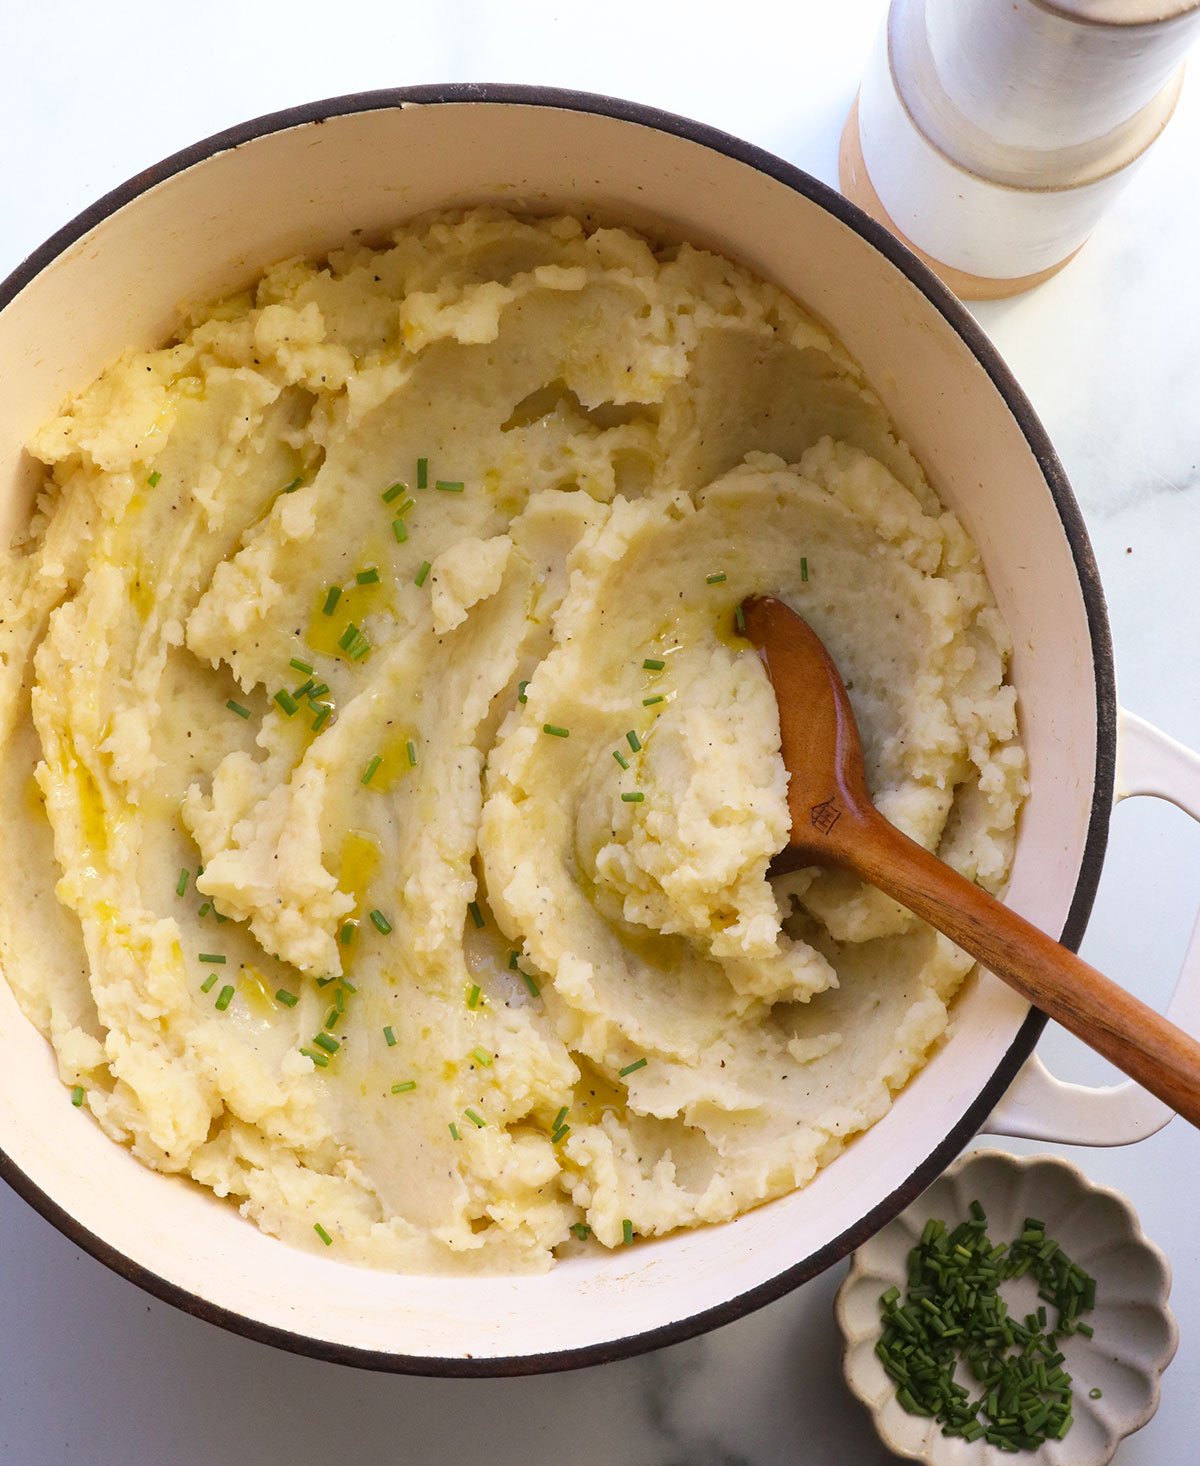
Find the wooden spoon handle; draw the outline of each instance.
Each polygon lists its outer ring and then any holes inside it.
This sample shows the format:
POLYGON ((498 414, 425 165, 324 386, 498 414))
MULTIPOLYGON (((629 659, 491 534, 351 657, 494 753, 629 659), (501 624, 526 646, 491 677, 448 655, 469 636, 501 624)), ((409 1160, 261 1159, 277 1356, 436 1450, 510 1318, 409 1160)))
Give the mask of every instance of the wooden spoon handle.
POLYGON ((941 931, 1045 1013, 1066 1027, 1190 1122, 1200 1126, 1200 1043, 903 834, 874 809, 846 811, 856 828, 852 846, 839 841, 843 862, 941 931))

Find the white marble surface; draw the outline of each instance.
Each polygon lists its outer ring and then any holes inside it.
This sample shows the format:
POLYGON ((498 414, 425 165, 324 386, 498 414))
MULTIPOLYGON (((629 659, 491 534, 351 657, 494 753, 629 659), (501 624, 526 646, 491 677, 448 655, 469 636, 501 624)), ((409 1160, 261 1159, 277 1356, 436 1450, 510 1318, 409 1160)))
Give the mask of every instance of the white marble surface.
MULTIPOLYGON (((754 1316, 701 1339, 648 1357, 559 1377, 463 1383, 379 1376, 286 1355, 217 1330, 153 1300, 79 1251, 1 1186, 0 1463, 28 1466, 321 1462, 571 1462, 573 1466, 868 1466, 890 1460, 841 1382, 830 1304, 841 1267, 754 1316)), ((718 124, 833 181, 837 138, 884 1, 657 5, 611 0, 603 6, 427 0, 426 5, 212 0, 200 7, 139 0, 51 0, 5 10, 0 122, 0 277, 69 217, 110 187, 178 147, 239 120, 319 96, 390 85, 459 80, 538 81, 628 97, 718 124)), ((1039 410, 1076 486, 1108 590, 1122 700, 1185 741, 1200 743, 1200 665, 1195 607, 1200 520, 1200 307, 1194 261, 1200 221, 1200 85, 1192 86, 1159 146, 1075 263, 1032 295, 977 311, 1039 410)), ((1119 1449, 1118 1466, 1175 1466, 1194 1459, 1200 1380, 1200 1230, 1193 1219, 1200 1136, 1177 1120, 1156 1138, 1122 1151, 1063 1151, 1097 1180, 1124 1189, 1173 1263, 1181 1342, 1155 1421, 1119 1449)), ((1200 833, 1174 810, 1139 800, 1118 812, 1108 870, 1084 954, 1146 996, 1165 996, 1200 895, 1200 833)), ((1042 1050, 1076 1077, 1095 1077, 1104 1067, 1059 1034, 1042 1050)))

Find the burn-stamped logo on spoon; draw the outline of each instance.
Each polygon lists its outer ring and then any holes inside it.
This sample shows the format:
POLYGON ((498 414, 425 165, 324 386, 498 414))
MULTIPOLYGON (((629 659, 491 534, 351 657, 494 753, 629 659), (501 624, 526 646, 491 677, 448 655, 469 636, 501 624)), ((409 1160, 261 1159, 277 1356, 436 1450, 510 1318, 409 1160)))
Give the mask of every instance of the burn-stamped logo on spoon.
POLYGON ((826 834, 830 833, 841 816, 841 810, 834 798, 831 797, 812 806, 810 810, 810 823, 820 832, 826 834))

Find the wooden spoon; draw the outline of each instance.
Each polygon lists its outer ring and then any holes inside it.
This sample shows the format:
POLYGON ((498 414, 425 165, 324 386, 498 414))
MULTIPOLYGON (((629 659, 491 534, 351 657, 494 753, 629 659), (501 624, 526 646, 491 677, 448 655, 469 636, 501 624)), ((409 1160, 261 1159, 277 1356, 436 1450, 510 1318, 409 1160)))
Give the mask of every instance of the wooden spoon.
POLYGON ((874 807, 865 780, 860 739, 848 696, 835 664, 820 639, 794 611, 773 597, 748 599, 743 609, 747 636, 759 650, 779 703, 782 755, 789 774, 788 803, 792 822, 789 847, 771 864, 776 872, 815 864, 843 866, 893 898, 938 929, 1049 1016, 1058 1021, 1193 1124, 1200 1125, 1200 1043, 903 834, 874 807))

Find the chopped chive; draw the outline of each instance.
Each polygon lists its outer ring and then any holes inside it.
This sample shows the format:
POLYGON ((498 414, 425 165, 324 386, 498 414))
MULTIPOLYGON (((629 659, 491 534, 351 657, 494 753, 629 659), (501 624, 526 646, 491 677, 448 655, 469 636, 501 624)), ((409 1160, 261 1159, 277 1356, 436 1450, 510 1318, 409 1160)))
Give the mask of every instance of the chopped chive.
POLYGON ((234 994, 234 987, 228 984, 223 986, 216 1000, 215 1006, 218 1011, 225 1011, 229 1006, 234 994))
POLYGON ((322 1049, 327 1053, 332 1055, 337 1052, 340 1047, 340 1041, 334 1038, 329 1034, 325 1032, 321 1032, 316 1035, 313 1040, 314 1045, 322 1049))
POLYGON ((296 995, 285 989, 279 989, 274 993, 275 1000, 285 1006, 290 1008, 296 1006, 300 1000, 296 995))
POLYGON ((332 1246, 332 1237, 320 1223, 316 1223, 313 1228, 325 1246, 332 1246))
POLYGON ((279 491, 283 494, 289 494, 298 489, 302 482, 302 476, 297 476, 279 491))
POLYGON ((349 945, 353 938, 356 928, 357 923, 353 920, 347 920, 342 926, 339 932, 339 941, 341 945, 349 945))
POLYGON ((644 793, 641 791, 630 791, 621 793, 621 798, 622 802, 631 803, 639 803, 644 801, 644 793))
POLYGON ((383 1033, 388 1047, 395 1047, 398 1041, 395 1034, 393 1026, 389 1025, 383 1028, 383 1033))
POLYGON ((293 689, 291 696, 295 699, 299 699, 308 696, 316 686, 315 679, 310 677, 304 683, 293 689))
POLYGON ((1094 1400, 1102 1398, 1103 1392, 1100 1387, 1093 1387, 1089 1392, 1089 1398, 1094 1400))
POLYGON ((316 980, 318 987, 324 988, 337 980, 335 976, 324 976, 316 980))
POLYGON ((417 1086, 417 1080, 408 1080, 391 1085, 391 1093, 395 1095, 415 1090, 417 1086))
POLYGON ((181 868, 176 885, 176 892, 177 896, 182 897, 186 891, 190 874, 187 868, 181 868))
POLYGON ((375 565, 356 572, 356 582, 360 585, 379 583, 380 578, 378 569, 375 565))
POLYGON ((706 584, 711 585, 722 583, 727 580, 727 575, 723 572, 716 572, 706 576, 706 584))
POLYGON ((633 1221, 627 1218, 622 1221, 623 1244, 628 1245, 633 1241, 634 1235, 633 1221))
POLYGON ((620 1077, 624 1078, 646 1066, 648 1062, 647 1058, 644 1056, 617 1071, 620 1077))
POLYGON ((472 984, 469 990, 467 1000, 467 1007, 472 1010, 477 1008, 482 990, 478 984, 472 984))
POLYGON ((520 955, 519 951, 515 949, 511 949, 509 955, 508 966, 509 970, 513 970, 517 969, 520 955))
POLYGON ((431 562, 426 560, 422 562, 414 578, 414 583, 419 587, 423 586, 431 568, 431 562))
POLYGON ((329 718, 332 714, 333 710, 332 706, 328 705, 322 705, 311 726, 313 732, 318 732, 329 718))
POLYGON ((365 767, 360 780, 361 784, 365 785, 369 785, 382 763, 382 757, 378 755, 374 755, 365 767))
POLYGON ((360 634, 357 626, 351 621, 346 627, 338 640, 338 645, 341 650, 348 651, 360 634))
POLYGON ((199 962, 209 964, 224 965, 227 960, 226 956, 222 954, 199 953, 199 962))
POLYGON ((322 682, 312 687, 309 694, 310 699, 322 697, 330 691, 329 683, 322 682))
POLYGON ((328 1067, 329 1061, 328 1055, 309 1047, 302 1047, 299 1051, 302 1055, 309 1058, 317 1067, 328 1067))
POLYGON ((931 1217, 907 1259, 907 1296, 902 1302, 899 1286, 888 1289, 879 1299, 884 1325, 874 1350, 897 1387, 896 1398, 906 1412, 938 1420, 944 1435, 986 1440, 1006 1450, 1033 1449, 1046 1440, 1063 1438, 1071 1424, 1071 1377, 1060 1367, 1065 1358, 1057 1346, 1058 1335, 1091 1328, 1078 1319, 1086 1274, 1069 1261, 1038 1219, 1027 1218, 1016 1241, 993 1246, 986 1234, 987 1216, 978 1202, 969 1204, 970 1219, 953 1228, 931 1217), (1040 1297, 1058 1309, 1053 1332, 1047 1333, 1049 1310, 1042 1304, 1022 1322, 1010 1316, 998 1285, 1027 1273, 1037 1282, 1040 1297), (960 1354, 983 1389, 973 1402, 967 1388, 953 1377, 960 1354))
POLYGON ((73 1106, 78 1107, 82 1106, 85 1094, 84 1086, 80 1085, 75 1085, 71 1091, 71 1102, 73 1106))
POLYGON ((522 704, 526 704, 528 700, 526 690, 529 684, 529 680, 523 680, 519 682, 518 695, 518 702, 522 704))
POLYGON ((408 537, 407 527, 405 523, 402 519, 398 518, 392 521, 392 531, 395 539, 398 543, 402 543, 406 541, 408 537))
POLYGON ((543 725, 542 731, 548 735, 561 738, 566 738, 570 736, 568 729, 547 723, 543 725))
POLYGON ((531 996, 536 997, 540 996, 540 989, 533 977, 522 969, 518 969, 519 973, 531 996))
POLYGON ((564 1105, 560 1110, 556 1116, 551 1127, 551 1131, 558 1130, 562 1126, 569 1112, 569 1105, 564 1105))
POLYGON ((745 633, 746 625, 743 605, 740 602, 735 608, 734 617, 736 630, 741 633, 745 633))
POLYGON ((342 1011, 335 1007, 329 1011, 322 1025, 322 1029, 332 1032, 335 1028, 343 1015, 342 1011))
POLYGON ((384 935, 389 934, 392 930, 392 924, 380 910, 376 909, 372 909, 369 915, 371 921, 377 931, 384 935))
POLYGON ((226 707, 240 717, 244 719, 249 719, 251 715, 251 710, 233 699, 229 699, 226 703, 226 707))
POLYGON ((807 583, 809 578, 808 567, 808 562, 806 557, 802 557, 800 562, 801 576, 801 581, 807 583))
POLYGON ((210 991, 217 981, 217 973, 211 973, 200 986, 201 991, 206 993, 210 991))
POLYGON ((477 902, 473 901, 469 903, 468 908, 475 926, 478 930, 485 926, 485 919, 481 911, 477 902))
POLYGON ((563 1125, 554 1131, 551 1135, 551 1142, 555 1145, 559 1144, 570 1132, 571 1127, 568 1125, 563 1125))
POLYGON ((332 615, 341 597, 342 593, 341 587, 337 585, 329 586, 323 606, 323 614, 327 616, 332 615))
POLYGON ((471 1055, 482 1067, 491 1067, 494 1061, 494 1056, 481 1048, 477 1047, 471 1051, 471 1055))
POLYGON ((389 504, 402 495, 407 492, 407 487, 403 482, 397 481, 381 494, 381 498, 383 502, 389 504))
POLYGON ((626 733, 626 738, 632 751, 636 752, 641 750, 642 746, 641 742, 636 732, 632 730, 626 733))
POLYGON ((198 913, 199 920, 207 916, 212 909, 212 905, 211 901, 205 901, 200 907, 198 913))
POLYGON ((617 761, 621 768, 627 770, 630 766, 629 762, 619 750, 613 750, 613 758, 617 761))
POLYGON ((349 652, 350 659, 353 661, 359 661, 364 658, 371 649, 371 644, 369 640, 360 633, 358 638, 349 652))
POLYGON ((661 694, 657 694, 649 697, 642 700, 642 705, 646 707, 652 706, 665 701, 665 696, 661 694))
POLYGON ((570 1229, 579 1240, 584 1241, 591 1234, 591 1230, 587 1223, 578 1222, 571 1225, 570 1229))
POLYGON ((291 658, 288 663, 289 667, 309 676, 315 671, 313 666, 302 660, 297 658, 291 658))
POLYGON ((665 660, 654 658, 645 658, 642 664, 643 669, 656 671, 665 669, 665 660))
POLYGON ((457 1126, 454 1122, 450 1122, 448 1127, 453 1140, 457 1141, 461 1139, 460 1133, 457 1126))
POLYGON ((486 1122, 474 1109, 468 1108, 463 1111, 465 1117, 477 1128, 486 1128, 486 1122))
POLYGON ((409 765, 415 767, 418 761, 417 750, 415 742, 411 739, 406 741, 406 753, 409 765))
POLYGON ((428 480, 428 459, 423 457, 417 459, 417 489, 423 489, 427 488, 428 480))
POLYGON ((464 489, 464 482, 460 481, 449 481, 437 480, 435 486, 437 490, 448 492, 462 492, 464 489))
POLYGON ((348 992, 352 994, 357 994, 357 987, 347 978, 343 977, 341 980, 342 987, 348 992))
POLYGON ((298 703, 287 690, 281 689, 274 694, 273 699, 288 717, 293 717, 300 707, 298 703))
POLYGON ((156 488, 161 480, 162 476, 161 472, 155 470, 148 475, 147 482, 150 488, 156 488))

